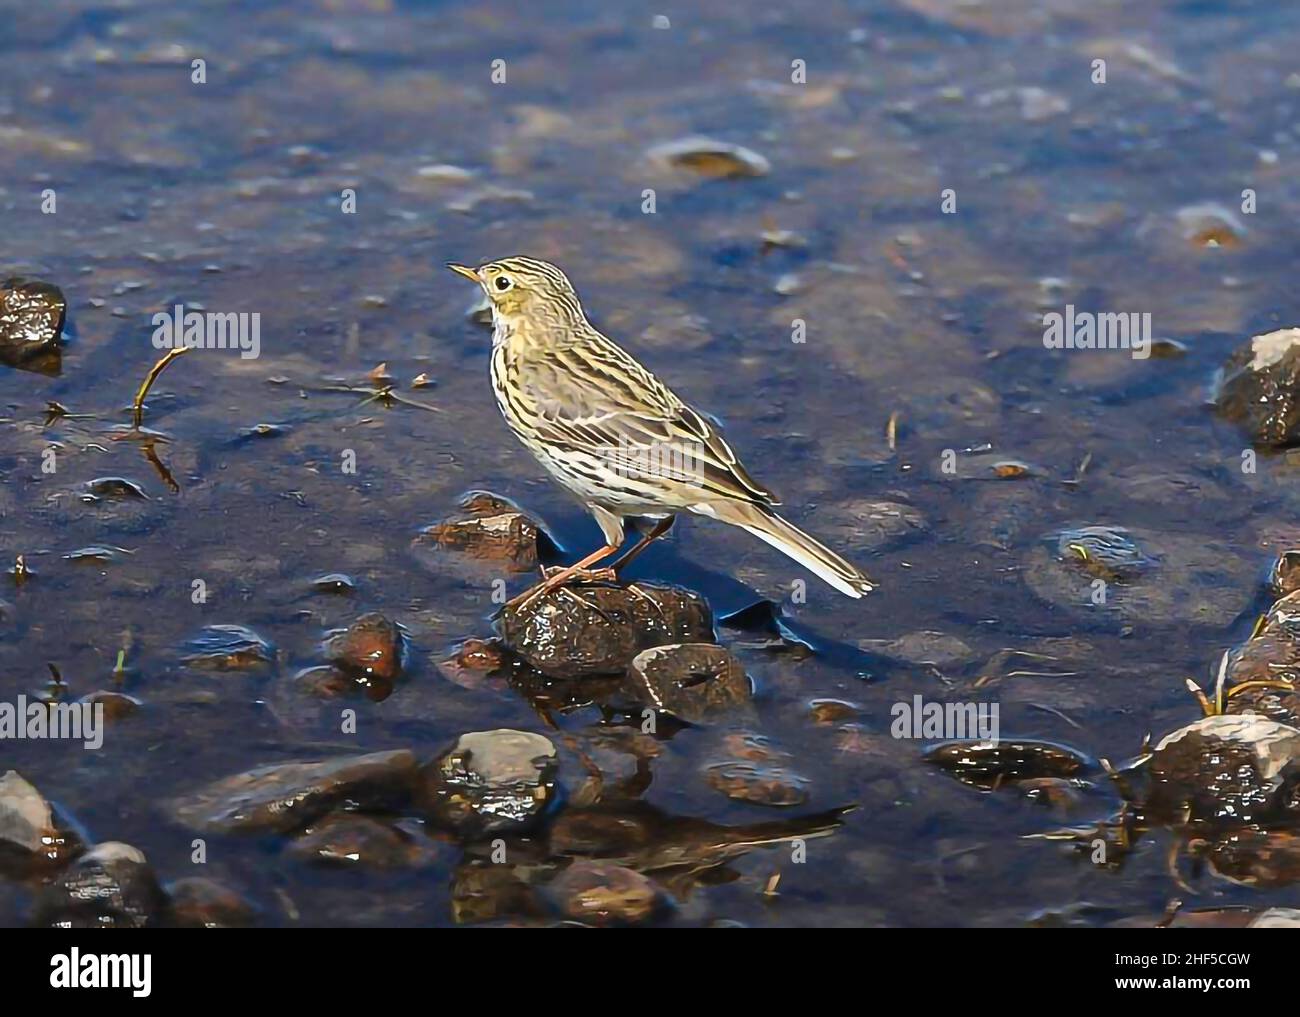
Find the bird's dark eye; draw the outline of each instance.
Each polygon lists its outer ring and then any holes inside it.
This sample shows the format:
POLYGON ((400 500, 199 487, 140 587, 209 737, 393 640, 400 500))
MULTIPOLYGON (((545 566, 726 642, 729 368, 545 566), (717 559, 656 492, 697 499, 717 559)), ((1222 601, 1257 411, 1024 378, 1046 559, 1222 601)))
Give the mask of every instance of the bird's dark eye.
POLYGON ((495 286, 498 291, 505 291, 509 289, 512 284, 510 279, 505 276, 498 276, 495 281, 495 286))

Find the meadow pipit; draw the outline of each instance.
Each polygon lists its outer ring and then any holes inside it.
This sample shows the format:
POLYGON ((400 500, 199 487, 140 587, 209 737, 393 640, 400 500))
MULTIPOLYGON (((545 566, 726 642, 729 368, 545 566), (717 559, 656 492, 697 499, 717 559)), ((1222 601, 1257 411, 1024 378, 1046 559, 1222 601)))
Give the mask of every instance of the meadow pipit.
POLYGON ((641 364, 589 323, 570 280, 552 263, 513 256, 475 269, 453 263, 447 267, 479 284, 487 295, 493 315, 492 383, 500 409, 513 432, 549 472, 589 508, 604 535, 605 544, 573 565, 550 573, 527 597, 537 596, 575 578, 609 578, 672 525, 675 514, 684 511, 740 526, 790 556, 836 589, 856 599, 874 588, 871 580, 859 569, 776 514, 774 496, 751 478, 716 427, 682 401, 641 364), (622 547, 627 519, 655 521, 640 541, 608 569, 592 568, 622 547))

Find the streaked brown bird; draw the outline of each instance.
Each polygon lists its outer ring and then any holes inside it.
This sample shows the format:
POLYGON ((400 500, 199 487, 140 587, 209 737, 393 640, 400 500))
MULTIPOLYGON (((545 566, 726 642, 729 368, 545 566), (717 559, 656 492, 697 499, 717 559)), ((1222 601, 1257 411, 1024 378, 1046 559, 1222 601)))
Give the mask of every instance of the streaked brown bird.
POLYGON ((490 303, 493 321, 491 378, 499 407, 509 426, 549 473, 587 505, 603 533, 605 545, 568 567, 556 570, 525 596, 530 599, 575 578, 609 578, 670 528, 676 513, 687 512, 740 526, 791 557, 838 590, 856 599, 873 590, 873 581, 855 566, 779 516, 772 507, 780 503, 750 476, 717 428, 686 404, 635 359, 589 323, 570 280, 553 264, 526 257, 511 257, 472 268, 452 263, 447 267, 480 285, 490 303), (621 549, 628 518, 655 521, 639 542, 608 568, 592 568, 621 549))

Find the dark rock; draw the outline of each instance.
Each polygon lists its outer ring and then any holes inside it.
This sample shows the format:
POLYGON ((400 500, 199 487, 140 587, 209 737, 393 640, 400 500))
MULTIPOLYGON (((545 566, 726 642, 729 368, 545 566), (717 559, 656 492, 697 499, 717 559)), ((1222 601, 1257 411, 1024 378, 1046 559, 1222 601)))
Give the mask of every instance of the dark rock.
POLYGON ((813 652, 812 645, 793 631, 786 620, 779 604, 767 599, 762 599, 744 608, 718 619, 720 625, 727 628, 734 629, 759 637, 757 641, 747 641, 745 645, 771 651, 791 652, 794 656, 801 658, 813 652))
POLYGON ((543 559, 554 554, 557 547, 540 522, 509 500, 486 491, 471 491, 462 498, 458 514, 421 530, 414 543, 458 552, 474 559, 501 564, 512 572, 526 572, 536 568, 543 559))
POLYGON ((1169 735, 1156 746, 1147 768, 1151 784, 1146 803, 1153 816, 1180 823, 1190 820, 1232 825, 1266 822, 1286 815, 1294 809, 1297 786, 1300 781, 1300 730, 1257 715, 1210 715, 1169 735))
POLYGON ((704 723, 749 703, 752 697, 752 685, 741 663, 725 648, 709 643, 694 642, 663 645, 644 650, 635 657, 628 670, 629 683, 644 701, 656 709, 693 724, 704 723))
POLYGON ((1048 777, 1070 778, 1091 768, 1091 763, 1084 755, 1070 748, 1045 742, 1015 741, 963 741, 940 744, 925 754, 925 760, 947 771, 964 783, 985 789, 991 789, 1005 783, 1048 777))
POLYGON ((65 323, 66 303, 59 288, 49 283, 13 277, 0 282, 0 362, 12 366, 22 366, 53 374, 58 373, 60 356, 60 340, 65 323))
POLYGON ((505 665, 507 651, 498 641, 470 638, 453 648, 448 657, 438 663, 438 670, 449 681, 464 688, 475 689, 482 687, 489 677, 505 665))
POLYGON ((627 587, 604 584, 566 586, 533 599, 520 607, 507 605, 498 617, 499 629, 507 646, 543 674, 559 678, 624 672, 641 650, 668 643, 713 641, 714 633, 710 608, 699 594, 677 587, 634 583, 627 587))
POLYGON ((1255 336, 1231 355, 1223 368, 1215 397, 1216 408, 1224 417, 1239 424, 1253 443, 1263 447, 1283 448, 1295 445, 1300 437, 1300 329, 1289 328, 1255 336))
POLYGON ((684 169, 704 177, 715 178, 737 178, 766 176, 770 169, 769 161, 753 150, 734 144, 700 136, 691 136, 655 145, 647 151, 646 156, 650 163, 661 168, 684 169))
POLYGON ((1264 888, 1277 888, 1291 885, 1300 880, 1300 838, 1291 830, 1263 830, 1247 827, 1223 833, 1200 850, 1205 856, 1216 873, 1237 883, 1264 888))
POLYGON ((503 918, 516 919, 521 916, 540 917, 545 913, 545 908, 527 879, 521 875, 520 867, 509 863, 509 851, 506 864, 486 859, 468 858, 455 869, 451 890, 451 908, 453 920, 459 924, 479 923, 503 918))
POLYGON ((346 629, 330 634, 324 651, 337 666, 351 673, 364 682, 375 682, 391 686, 401 672, 403 664, 404 642, 402 631, 397 625, 380 613, 369 613, 360 617, 346 629))
POLYGON ((350 596, 356 592, 356 584, 353 578, 341 573, 332 573, 316 577, 311 583, 314 592, 335 595, 350 596))
POLYGON ((189 877, 174 881, 166 887, 170 903, 171 925, 186 928, 242 928, 251 926, 257 917, 257 908, 239 893, 213 880, 203 877, 189 877))
POLYGON ((551 882, 547 889, 561 912, 571 919, 599 926, 639 924, 651 920, 666 903, 664 894, 650 879, 635 870, 614 864, 580 860, 572 863, 551 882))
POLYGON ((406 828, 414 825, 387 821, 374 817, 347 812, 334 812, 315 822, 286 848, 287 855, 303 860, 320 863, 383 869, 416 868, 430 865, 436 858, 437 853, 433 843, 417 828, 406 828))
POLYGON ((35 921, 38 926, 72 928, 140 928, 161 924, 166 916, 167 902, 166 897, 144 855, 138 849, 119 842, 105 842, 95 846, 77 859, 38 894, 35 921))
POLYGON ((705 780, 710 786, 733 800, 760 805, 784 807, 805 804, 809 798, 808 779, 781 766, 743 760, 734 760, 711 765, 705 769, 705 780))
POLYGON ((875 639, 859 641, 859 647, 864 650, 911 663, 931 665, 940 668, 953 667, 969 661, 973 655, 971 647, 959 638, 937 631, 924 630, 909 633, 892 640, 875 639))
POLYGON ((0 870, 19 876, 43 872, 59 868, 84 849, 84 840, 57 812, 35 787, 14 770, 9 770, 0 779, 0 870))
POLYGON ((548 808, 555 794, 555 777, 559 762, 554 745, 543 735, 515 730, 501 729, 463 734, 451 749, 425 766, 421 772, 420 801, 432 819, 469 839, 504 832, 519 832, 532 826, 548 808))
POLYGON ((301 761, 262 767, 222 779, 172 802, 171 812, 183 825, 207 833, 285 833, 300 829, 345 803, 357 808, 381 810, 400 806, 410 795, 417 769, 415 756, 405 749, 318 761, 301 761))
POLYGON ((142 701, 132 696, 112 690, 98 690, 79 698, 79 703, 103 707, 103 715, 106 720, 119 720, 129 716, 138 711, 143 705, 142 701))
POLYGON ((193 669, 211 671, 252 671, 272 668, 275 662, 275 651, 272 645, 250 629, 239 625, 212 625, 204 628, 186 644, 186 652, 182 659, 184 666, 193 669))
POLYGON ((149 496, 140 485, 126 478, 109 476, 96 478, 86 483, 82 500, 149 500, 149 496))
POLYGON ((1275 560, 1270 570, 1269 585, 1270 592, 1277 598, 1300 590, 1300 550, 1288 550, 1282 552, 1275 560))

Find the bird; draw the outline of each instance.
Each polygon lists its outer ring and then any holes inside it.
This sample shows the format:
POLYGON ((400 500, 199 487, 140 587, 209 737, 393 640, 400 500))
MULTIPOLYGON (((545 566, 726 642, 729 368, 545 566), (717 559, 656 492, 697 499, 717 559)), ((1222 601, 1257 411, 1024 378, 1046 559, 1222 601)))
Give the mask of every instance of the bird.
POLYGON ((740 527, 778 549, 843 594, 860 599, 877 585, 860 569, 777 514, 778 498, 752 478, 714 422, 688 405, 636 359, 590 323, 572 283, 556 265, 530 257, 512 256, 473 267, 449 262, 447 268, 481 286, 491 310, 493 329, 490 375, 498 406, 511 430, 548 473, 587 507, 602 532, 604 544, 572 565, 544 571, 544 579, 524 595, 519 604, 573 581, 609 580, 671 527, 680 512, 709 518, 740 527), (640 541, 610 565, 596 568, 622 548, 629 519, 642 534, 640 541))

